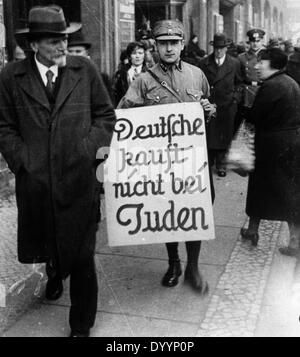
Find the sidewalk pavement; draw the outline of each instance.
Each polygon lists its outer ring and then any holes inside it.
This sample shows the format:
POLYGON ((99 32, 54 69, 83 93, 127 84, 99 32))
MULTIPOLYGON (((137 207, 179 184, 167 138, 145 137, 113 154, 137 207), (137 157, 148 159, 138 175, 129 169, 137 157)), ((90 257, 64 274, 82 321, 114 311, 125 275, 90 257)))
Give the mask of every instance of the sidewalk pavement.
MULTIPOLYGON (((239 233, 241 227, 245 225, 247 218, 244 212, 247 184, 247 179, 242 178, 231 172, 225 180, 215 177, 216 197, 215 208, 216 240, 203 243, 200 259, 200 268, 210 285, 209 294, 205 297, 200 296, 183 283, 183 278, 177 287, 168 289, 161 286, 160 281, 168 266, 165 245, 159 245, 111 248, 107 247, 107 241, 105 221, 101 223, 99 231, 96 258, 99 280, 99 298, 97 320, 91 335, 95 337, 192 337, 289 336, 300 336, 300 299, 290 294, 295 259, 281 256, 278 252, 278 246, 287 244, 287 226, 278 222, 263 221, 260 230, 260 239, 258 247, 254 248, 247 242, 242 241, 239 233)), ((21 291, 31 291, 31 298, 25 312, 15 323, 9 320, 3 337, 23 337, 63 337, 69 335, 68 317, 69 309, 68 280, 65 284, 65 292, 61 299, 54 303, 44 300, 42 294, 46 278, 41 279, 42 267, 34 267, 38 273, 31 274, 31 284, 21 291)), ((180 244, 180 255, 184 265, 186 260, 185 244, 180 244)), ((3 226, 3 211, 0 206, 0 221, 3 226)), ((0 234, 0 244, 4 237, 0 234)), ((30 267, 31 272, 35 271, 30 267)))

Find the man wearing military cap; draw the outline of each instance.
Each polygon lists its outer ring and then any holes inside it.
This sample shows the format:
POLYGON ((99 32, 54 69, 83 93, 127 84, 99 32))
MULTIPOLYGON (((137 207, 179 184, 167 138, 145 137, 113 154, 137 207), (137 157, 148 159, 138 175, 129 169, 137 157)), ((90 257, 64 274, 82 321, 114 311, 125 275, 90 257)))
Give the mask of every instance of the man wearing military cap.
MULTIPOLYGON (((119 104, 118 108, 125 108, 165 104, 183 102, 200 102, 204 109, 207 119, 216 113, 215 106, 209 102, 210 92, 209 84, 203 72, 198 68, 182 61, 180 57, 182 51, 184 47, 184 29, 182 23, 176 20, 163 20, 156 23, 154 27, 154 35, 159 56, 159 63, 146 72, 141 74, 131 85, 126 94, 119 104), (169 89, 161 84, 166 83, 169 89)), ((186 246, 188 259, 185 274, 185 280, 197 291, 201 293, 206 293, 209 287, 202 277, 198 269, 198 261, 201 245, 201 241, 195 242, 186 242, 186 246)), ((179 276, 182 274, 180 261, 178 253, 178 243, 168 243, 167 248, 169 260, 169 268, 162 280, 162 285, 168 287, 173 287, 177 285, 179 276)))
POLYGON ((70 295, 71 305, 69 319, 72 337, 87 337, 94 324, 97 310, 97 279, 94 260, 99 200, 96 188, 96 153, 101 146, 109 147, 116 117, 106 90, 95 66, 88 59, 81 57, 67 56, 67 36, 80 28, 82 24, 72 24, 68 27, 61 7, 54 5, 33 7, 29 13, 29 28, 17 31, 17 34, 27 35, 33 53, 24 60, 8 64, 0 74, 0 150, 16 178, 16 195, 18 210, 18 258, 21 263, 28 264, 46 263, 47 280, 46 295, 47 300, 57 300, 63 292, 63 280, 70 276, 70 295))
POLYGON ((264 48, 263 42, 265 31, 255 28, 248 31, 247 35, 249 39, 250 49, 246 52, 239 55, 238 58, 241 64, 241 69, 244 86, 243 91, 243 100, 242 104, 239 109, 238 122, 240 122, 244 117, 249 115, 249 111, 254 103, 255 96, 258 90, 259 81, 255 67, 257 63, 257 58, 260 51, 264 48))

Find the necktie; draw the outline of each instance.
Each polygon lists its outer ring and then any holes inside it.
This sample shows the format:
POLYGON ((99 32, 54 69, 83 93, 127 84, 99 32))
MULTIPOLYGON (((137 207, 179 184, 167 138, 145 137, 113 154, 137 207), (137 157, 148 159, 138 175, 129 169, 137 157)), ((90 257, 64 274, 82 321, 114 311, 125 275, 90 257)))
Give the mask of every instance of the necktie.
POLYGON ((138 75, 138 73, 137 68, 134 68, 134 72, 133 79, 134 81, 138 75))
POLYGON ((47 81, 46 87, 50 93, 53 93, 53 81, 54 73, 50 70, 49 69, 46 73, 47 81))

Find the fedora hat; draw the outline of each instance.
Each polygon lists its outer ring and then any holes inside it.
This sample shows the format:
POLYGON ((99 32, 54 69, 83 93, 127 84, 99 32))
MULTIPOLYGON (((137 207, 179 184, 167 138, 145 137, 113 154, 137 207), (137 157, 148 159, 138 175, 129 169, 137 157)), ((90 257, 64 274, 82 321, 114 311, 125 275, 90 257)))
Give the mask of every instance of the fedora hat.
POLYGON ((231 41, 228 40, 225 34, 221 33, 216 33, 214 36, 214 40, 210 42, 210 46, 211 45, 218 48, 218 47, 220 48, 229 46, 229 45, 231 41))
POLYGON ((86 41, 81 31, 77 31, 77 32, 70 34, 70 36, 68 38, 68 47, 77 46, 82 46, 86 48, 86 49, 90 49, 92 45, 90 42, 86 41))
POLYGON ((71 23, 68 27, 65 18, 64 13, 62 8, 56 5, 51 5, 47 6, 36 6, 32 8, 29 12, 28 21, 28 28, 16 30, 14 34, 26 34, 30 35, 47 34, 55 35, 64 34, 68 34, 73 33, 79 30, 83 26, 79 23, 71 23))

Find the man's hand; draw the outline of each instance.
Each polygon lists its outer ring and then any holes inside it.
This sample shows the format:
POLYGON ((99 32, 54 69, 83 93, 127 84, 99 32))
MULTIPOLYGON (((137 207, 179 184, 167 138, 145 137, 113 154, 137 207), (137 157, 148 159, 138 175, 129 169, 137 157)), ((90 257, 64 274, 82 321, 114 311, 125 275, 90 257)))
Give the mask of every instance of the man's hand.
POLYGON ((210 112, 214 107, 215 106, 211 104, 208 99, 201 99, 200 102, 205 112, 210 112))
POLYGON ((210 103, 208 99, 201 99, 200 102, 205 112, 205 113, 208 117, 208 121, 214 116, 216 115, 216 105, 210 103))

